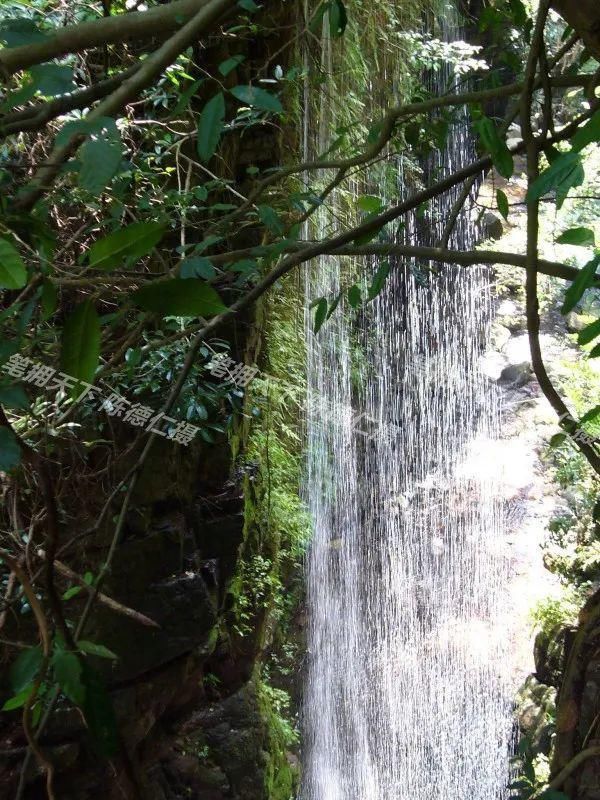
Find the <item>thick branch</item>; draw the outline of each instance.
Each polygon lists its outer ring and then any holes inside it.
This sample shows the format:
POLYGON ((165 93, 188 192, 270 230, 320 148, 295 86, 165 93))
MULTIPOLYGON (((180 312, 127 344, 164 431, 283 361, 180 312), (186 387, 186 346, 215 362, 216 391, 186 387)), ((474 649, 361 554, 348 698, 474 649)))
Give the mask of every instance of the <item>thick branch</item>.
POLYGON ((46 39, 30 44, 12 48, 6 48, 0 51, 0 71, 9 76, 18 71, 63 55, 109 44, 121 43, 133 39, 148 37, 162 38, 180 28, 203 8, 210 5, 210 0, 177 0, 169 4, 157 6, 146 11, 138 11, 72 25, 57 29, 48 35, 46 39))

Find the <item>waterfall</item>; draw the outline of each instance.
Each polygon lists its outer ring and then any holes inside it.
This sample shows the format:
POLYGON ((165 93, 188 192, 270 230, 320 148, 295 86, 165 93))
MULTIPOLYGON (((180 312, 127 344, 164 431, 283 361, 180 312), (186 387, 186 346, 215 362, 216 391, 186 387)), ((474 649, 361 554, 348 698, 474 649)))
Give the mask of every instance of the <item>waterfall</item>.
MULTIPOLYGON (((315 528, 307 559, 308 660, 304 708, 303 800, 496 800, 507 796, 511 711, 507 682, 510 668, 499 620, 505 602, 506 566, 501 547, 501 515, 485 460, 485 444, 498 436, 498 394, 479 367, 491 317, 490 279, 486 268, 443 267, 433 270, 414 263, 390 259, 391 271, 382 293, 359 312, 341 306, 316 336, 308 329, 307 475, 304 488, 315 528)), ((401 240, 429 244, 438 240, 454 198, 446 195, 423 218, 411 217, 400 234, 401 240)), ((451 129, 446 149, 432 158, 427 171, 449 174, 474 154, 466 120, 451 129)), ((307 301, 338 294, 347 273, 336 258, 323 257, 314 267, 307 286, 307 301)), ((465 249, 473 245, 477 234, 467 214, 462 214, 452 244, 465 249)), ((369 279, 378 265, 373 258, 351 265, 369 279)))

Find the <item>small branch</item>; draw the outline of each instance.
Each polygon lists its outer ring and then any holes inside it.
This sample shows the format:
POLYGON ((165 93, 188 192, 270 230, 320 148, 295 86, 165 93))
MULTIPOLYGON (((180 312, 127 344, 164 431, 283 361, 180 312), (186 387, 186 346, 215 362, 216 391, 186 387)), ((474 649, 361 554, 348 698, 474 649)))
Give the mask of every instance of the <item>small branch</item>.
MULTIPOLYGON (((130 618, 144 626, 159 629, 161 626, 152 619, 137 611, 116 601, 112 598, 98 591, 97 596, 98 602, 104 605, 119 614, 130 618)), ((55 559, 55 568, 60 574, 76 583, 89 593, 94 593, 94 587, 85 582, 83 577, 72 570, 66 565, 55 559)), ((45 559, 45 552, 41 549, 36 552, 40 558, 45 559)))

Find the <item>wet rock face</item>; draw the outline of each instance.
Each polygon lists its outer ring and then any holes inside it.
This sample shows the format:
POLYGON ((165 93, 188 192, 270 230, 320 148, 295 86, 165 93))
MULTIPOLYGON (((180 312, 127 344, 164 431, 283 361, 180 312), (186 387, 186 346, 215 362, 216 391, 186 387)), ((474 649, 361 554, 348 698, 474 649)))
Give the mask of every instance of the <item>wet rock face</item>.
POLYGON ((517 701, 517 714, 521 733, 529 740, 532 750, 536 754, 549 754, 552 736, 554 732, 554 721, 556 694, 556 688, 541 683, 532 674, 526 680, 519 694, 517 701))

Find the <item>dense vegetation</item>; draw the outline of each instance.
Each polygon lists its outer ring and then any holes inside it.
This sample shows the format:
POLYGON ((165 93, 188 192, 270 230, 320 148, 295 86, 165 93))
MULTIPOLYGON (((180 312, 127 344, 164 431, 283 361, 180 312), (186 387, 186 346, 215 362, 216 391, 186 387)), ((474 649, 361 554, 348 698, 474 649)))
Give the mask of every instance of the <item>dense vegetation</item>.
MULTIPOLYGON (((79 707, 101 753, 111 756, 117 739, 108 697, 89 657, 116 658, 103 642, 87 639, 103 586, 117 558, 136 486, 157 441, 182 448, 237 441, 254 410, 244 390, 256 372, 232 337, 234 325, 245 325, 269 292, 271 337, 280 329, 286 361, 272 347, 266 351, 272 377, 283 379, 288 368, 302 384, 288 319, 301 312, 302 294, 281 281, 321 254, 380 256, 380 265, 368 286, 349 282, 336 297, 311 297, 314 329, 317 333, 342 302, 356 308, 379 294, 395 257, 413 257, 427 270, 433 264, 506 264, 522 269, 533 370, 563 429, 552 443, 574 458, 592 497, 600 463, 597 435, 600 407, 586 396, 578 408, 570 407, 546 371, 539 336, 538 275, 552 275, 565 283, 562 313, 567 314, 598 292, 600 256, 593 224, 576 219, 556 240, 589 250, 584 268, 540 258, 539 205, 551 200, 559 210, 584 182, 590 152, 600 143, 599 72, 595 40, 567 2, 556 6, 574 27, 570 29, 544 0, 530 6, 520 0, 491 0, 471 7, 473 33, 485 46, 453 46, 421 31, 407 37, 404 18, 435 10, 435 3, 378 4, 366 36, 383 37, 404 55, 390 86, 383 75, 373 76, 371 105, 349 93, 338 100, 345 114, 333 133, 324 125, 302 161, 298 141, 308 96, 327 83, 323 45, 346 49, 348 61, 358 57, 360 5, 327 0, 306 10, 286 2, 261 6, 252 0, 176 0, 166 3, 5 1, 0 12, 0 68, 4 81, 0 118, 0 286, 4 291, 0 314, 0 467, 3 475, 1 628, 15 612, 30 620, 26 641, 8 641, 12 691, 3 710, 20 713, 28 746, 46 775, 48 796, 52 797, 53 765, 38 742, 60 696, 79 707), (527 161, 527 237, 524 253, 451 250, 449 241, 460 210, 483 171, 511 178, 516 154, 527 161), (417 164, 443 142, 468 104, 480 152, 478 160, 459 172, 423 186, 417 164), (459 184, 464 190, 439 244, 428 248, 396 243, 395 230, 403 218, 459 184), (365 177, 403 159, 414 173, 403 201, 373 189, 365 177), (77 574, 68 563, 76 542, 103 531, 103 556, 95 571, 77 574), (368 187, 341 221, 329 201, 352 182, 368 187), (452 64, 454 80, 439 97, 427 90, 426 74, 452 64), (79 498, 89 498, 92 527, 77 529, 79 498), (506 141, 513 122, 519 122, 522 140, 506 141), (75 617, 68 602, 79 594, 86 599, 75 617)), ((247 565, 253 589, 244 590, 244 574, 237 574, 236 636, 251 636, 249 604, 270 606, 274 575, 257 557, 247 565)), ((273 512, 302 523, 289 484, 299 466, 278 439, 273 446, 279 469, 273 512)), ((592 316, 577 337, 584 359, 600 358, 600 321, 592 316)), ((294 439, 286 404, 266 394, 289 443, 294 439)), ((248 447, 249 458, 270 434, 269 416, 248 447)), ((497 190, 494 205, 503 218, 511 213, 505 192, 497 190)), ((303 534, 296 530, 285 546, 292 561, 303 534)), ((561 763, 552 785, 560 786, 567 765, 561 763)), ((595 217, 591 204, 582 219, 595 217)))

